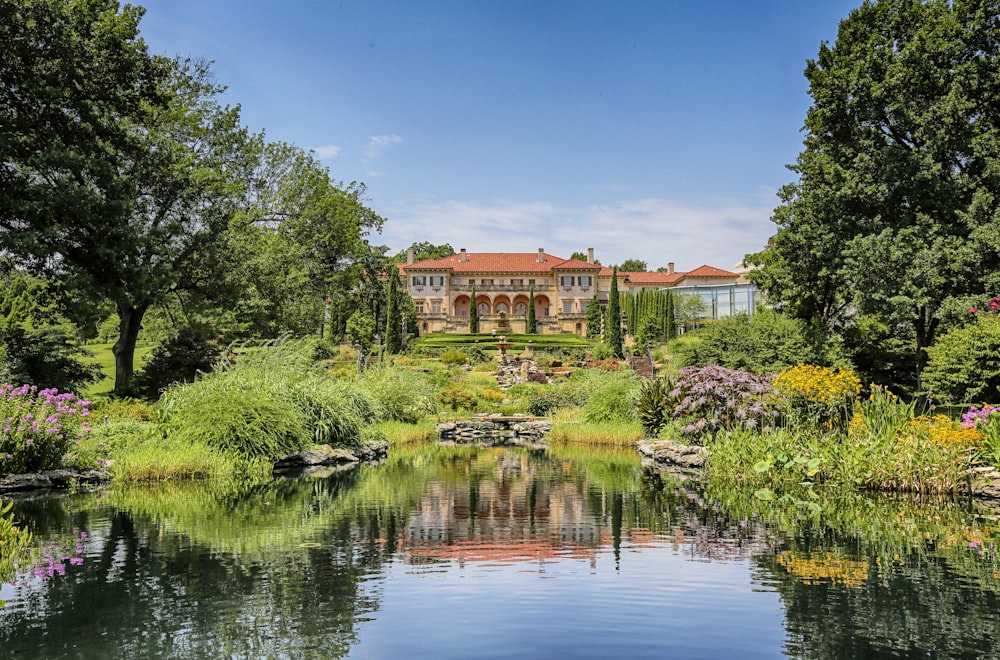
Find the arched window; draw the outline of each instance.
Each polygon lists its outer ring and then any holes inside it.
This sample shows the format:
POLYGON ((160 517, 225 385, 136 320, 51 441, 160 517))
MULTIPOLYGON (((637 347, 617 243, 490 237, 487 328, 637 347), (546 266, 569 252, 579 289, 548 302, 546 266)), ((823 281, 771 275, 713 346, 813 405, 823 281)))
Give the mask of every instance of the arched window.
POLYGON ((490 312, 488 304, 484 302, 480 302, 477 308, 480 315, 486 315, 490 312))
POLYGON ((502 302, 497 305, 497 310, 496 308, 497 313, 503 312, 505 313, 509 311, 508 308, 507 304, 502 302))
POLYGON ((519 315, 526 314, 527 309, 525 303, 518 303, 515 307, 515 313, 519 315))

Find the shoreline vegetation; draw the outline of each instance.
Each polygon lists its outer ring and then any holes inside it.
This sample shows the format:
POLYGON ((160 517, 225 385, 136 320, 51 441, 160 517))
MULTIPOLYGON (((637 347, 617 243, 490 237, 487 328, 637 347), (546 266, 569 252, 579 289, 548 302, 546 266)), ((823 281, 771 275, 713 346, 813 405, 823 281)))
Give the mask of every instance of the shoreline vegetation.
POLYGON ((668 376, 639 380, 622 361, 603 356, 599 346, 575 337, 512 337, 513 354, 532 361, 548 377, 501 388, 496 377, 497 361, 488 336, 430 337, 407 352, 358 371, 358 354, 348 347, 332 349, 319 341, 283 339, 259 345, 231 347, 210 371, 165 389, 157 402, 107 398, 94 403, 70 393, 5 385, 3 404, 15 428, 4 434, 9 447, 0 456, 0 473, 14 473, 53 468, 103 469, 121 483, 187 478, 267 480, 275 460, 320 445, 353 450, 367 443, 385 441, 393 448, 435 440, 437 423, 486 414, 542 416, 553 420, 548 442, 633 447, 641 440, 664 439, 706 448, 706 479, 754 488, 762 499, 821 486, 860 490, 953 494, 969 492, 970 475, 988 472, 1000 459, 1000 416, 987 404, 971 406, 959 420, 903 400, 884 387, 872 386, 862 398, 862 385, 851 370, 796 364, 769 378, 715 365, 683 368, 668 376))
MULTIPOLYGON (((105 475, 115 489, 199 481, 225 492, 249 492, 276 479, 278 459, 323 448, 331 455, 363 454, 374 446, 387 447, 388 460, 440 439, 438 425, 484 415, 540 417, 553 424, 545 439, 551 452, 623 451, 648 458, 649 448, 672 444, 688 456, 702 456, 696 479, 711 493, 744 493, 766 511, 782 506, 806 516, 835 516, 831 502, 889 491, 953 497, 977 492, 1000 497, 1000 491, 973 491, 976 478, 1000 479, 1000 413, 987 404, 969 406, 960 416, 946 416, 875 385, 865 389, 851 370, 796 364, 767 377, 715 365, 671 368, 667 347, 655 350, 660 377, 639 379, 623 361, 604 354, 600 344, 534 339, 509 354, 509 360, 530 360, 541 376, 501 388, 497 356, 484 342, 420 345, 365 367, 351 347, 331 347, 316 339, 283 339, 261 344, 230 346, 209 371, 164 389, 157 401, 105 398, 92 401, 67 393, 24 386, 2 385, 0 418, 6 420, 0 475, 18 471, 8 466, 26 466, 35 471, 57 468, 105 475)), ((0 517, 0 528, 10 549, 30 546, 30 532, 18 527, 7 507, 0 517)), ((669 478, 658 462, 646 478, 669 478)), ((67 477, 61 485, 92 487, 67 477)))

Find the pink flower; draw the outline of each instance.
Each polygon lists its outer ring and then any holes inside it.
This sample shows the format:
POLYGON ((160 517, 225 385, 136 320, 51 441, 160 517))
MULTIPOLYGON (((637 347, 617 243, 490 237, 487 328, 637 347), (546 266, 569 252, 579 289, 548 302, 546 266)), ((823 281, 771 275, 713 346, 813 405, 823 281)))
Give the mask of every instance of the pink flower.
POLYGON ((973 315, 977 313, 978 309, 974 306, 969 308, 968 313, 973 315))

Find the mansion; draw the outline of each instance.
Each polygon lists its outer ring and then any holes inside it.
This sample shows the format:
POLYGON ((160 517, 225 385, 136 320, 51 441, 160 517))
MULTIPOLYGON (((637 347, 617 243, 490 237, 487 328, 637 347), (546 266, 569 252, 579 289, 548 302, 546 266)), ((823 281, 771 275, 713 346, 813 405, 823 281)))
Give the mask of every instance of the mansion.
MULTIPOLYGON (((528 304, 534 304, 537 331, 544 334, 563 333, 584 334, 587 307, 596 296, 602 306, 607 305, 613 269, 595 263, 592 247, 586 260, 558 258, 540 249, 535 253, 474 253, 461 249, 459 253, 444 258, 415 261, 410 250, 405 264, 399 264, 401 278, 417 309, 418 332, 422 335, 433 332, 467 333, 471 306, 477 306, 480 332, 494 331, 505 318, 512 333, 526 332, 528 304)), ((676 272, 671 262, 665 272, 617 272, 620 293, 665 289, 701 296, 705 303, 705 318, 721 318, 742 312, 752 313, 757 303, 755 287, 744 280, 742 272, 732 272, 705 265, 688 272, 676 272)))

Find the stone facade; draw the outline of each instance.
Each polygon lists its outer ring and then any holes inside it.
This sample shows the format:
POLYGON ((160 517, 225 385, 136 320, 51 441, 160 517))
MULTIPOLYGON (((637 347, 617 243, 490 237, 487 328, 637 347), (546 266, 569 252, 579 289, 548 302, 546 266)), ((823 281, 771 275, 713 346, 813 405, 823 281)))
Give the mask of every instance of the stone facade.
MULTIPOLYGON (((498 331, 516 333, 526 333, 528 304, 534 304, 537 329, 542 334, 561 333, 586 334, 586 309, 596 296, 601 305, 606 305, 611 285, 612 270, 594 262, 594 249, 588 250, 588 260, 559 258, 540 249, 535 253, 472 253, 462 249, 459 253, 448 257, 414 262, 411 254, 399 268, 408 293, 417 305, 419 335, 435 332, 467 333, 471 306, 475 305, 479 313, 479 332, 498 331)), ((665 272, 617 272, 619 292, 636 292, 646 289, 661 289, 679 286, 702 286, 742 282, 742 275, 705 265, 688 272, 675 271, 671 262, 665 272)))

